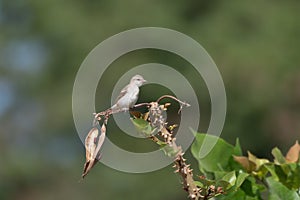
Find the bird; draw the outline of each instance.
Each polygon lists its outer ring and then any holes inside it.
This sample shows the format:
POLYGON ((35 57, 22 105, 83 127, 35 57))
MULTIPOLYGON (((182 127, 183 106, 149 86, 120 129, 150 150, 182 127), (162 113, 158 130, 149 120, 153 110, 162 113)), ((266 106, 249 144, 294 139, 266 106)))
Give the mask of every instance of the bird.
POLYGON ((116 100, 116 103, 109 109, 113 112, 118 111, 128 110, 128 109, 133 107, 137 101, 138 99, 139 91, 139 87, 140 87, 145 83, 147 82, 142 76, 137 74, 132 77, 129 84, 122 89, 119 95, 116 100))

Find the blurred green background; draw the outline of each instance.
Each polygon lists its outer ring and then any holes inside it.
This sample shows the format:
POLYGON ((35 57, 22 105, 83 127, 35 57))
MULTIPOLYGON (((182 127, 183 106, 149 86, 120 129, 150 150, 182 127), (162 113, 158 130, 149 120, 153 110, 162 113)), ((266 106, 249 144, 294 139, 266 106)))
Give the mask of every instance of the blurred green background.
MULTIPOLYGON (((95 0, 81 1, 36 0, 20 1, 0 0, 0 167, 0 199, 133 199, 186 199, 186 193, 181 189, 180 180, 171 167, 147 174, 128 174, 116 171, 101 164, 97 165, 82 183, 78 183, 84 162, 84 148, 75 130, 72 117, 72 89, 77 70, 86 56, 98 43, 115 34, 135 27, 154 26, 170 28, 189 35, 203 45, 216 63, 223 77, 227 93, 228 105, 227 117, 221 137, 233 143, 238 136, 245 151, 249 150, 259 156, 270 157, 271 148, 277 146, 285 152, 300 136, 300 22, 300 1, 295 0, 277 1, 223 1, 217 0, 155 1, 99 1, 95 0)), ((107 94, 111 93, 113 82, 131 67, 148 62, 157 62, 173 66, 190 78, 191 83, 199 94, 202 120, 198 131, 205 132, 210 114, 210 103, 205 85, 184 60, 175 55, 166 52, 151 50, 142 50, 124 56, 112 64, 112 68, 106 72, 111 85, 107 90, 107 94)), ((164 93, 165 89, 156 90, 146 85, 142 90, 140 102, 149 100, 159 92, 164 93)), ((101 110, 109 106, 110 101, 99 94, 97 98, 97 110, 101 110)), ((136 145, 142 147, 147 141, 137 144, 127 137, 124 141, 131 149, 136 145)), ((110 136, 122 146, 122 141, 118 141, 118 137, 110 136)), ((114 133, 114 127, 110 125, 110 132, 114 133)), ((191 156, 187 153, 190 160, 196 168, 191 156)))

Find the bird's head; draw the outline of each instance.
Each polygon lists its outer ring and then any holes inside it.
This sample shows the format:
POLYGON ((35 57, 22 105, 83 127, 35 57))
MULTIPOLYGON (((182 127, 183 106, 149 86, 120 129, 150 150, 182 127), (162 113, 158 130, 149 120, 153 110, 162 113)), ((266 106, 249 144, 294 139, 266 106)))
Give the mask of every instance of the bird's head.
POLYGON ((132 77, 130 83, 133 83, 139 87, 143 85, 146 81, 141 75, 136 75, 132 77))

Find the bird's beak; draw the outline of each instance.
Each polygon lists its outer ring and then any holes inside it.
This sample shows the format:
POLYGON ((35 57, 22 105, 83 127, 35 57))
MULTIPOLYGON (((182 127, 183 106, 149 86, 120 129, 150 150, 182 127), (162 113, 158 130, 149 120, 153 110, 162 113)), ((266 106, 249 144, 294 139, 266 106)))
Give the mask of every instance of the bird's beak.
POLYGON ((143 83, 146 83, 147 81, 148 80, 143 80, 143 83))

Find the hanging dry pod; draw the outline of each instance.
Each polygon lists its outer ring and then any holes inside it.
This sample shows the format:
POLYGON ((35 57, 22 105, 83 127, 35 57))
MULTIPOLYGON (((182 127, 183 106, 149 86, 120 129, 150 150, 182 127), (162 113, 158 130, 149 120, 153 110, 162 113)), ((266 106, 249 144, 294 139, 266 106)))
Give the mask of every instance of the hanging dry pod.
POLYGON ((101 133, 99 136, 99 131, 97 127, 93 127, 89 132, 86 137, 85 141, 86 155, 86 161, 84 165, 84 169, 83 171, 82 178, 84 178, 98 161, 100 160, 101 156, 100 151, 105 139, 106 129, 105 124, 103 124, 101 128, 101 133))

